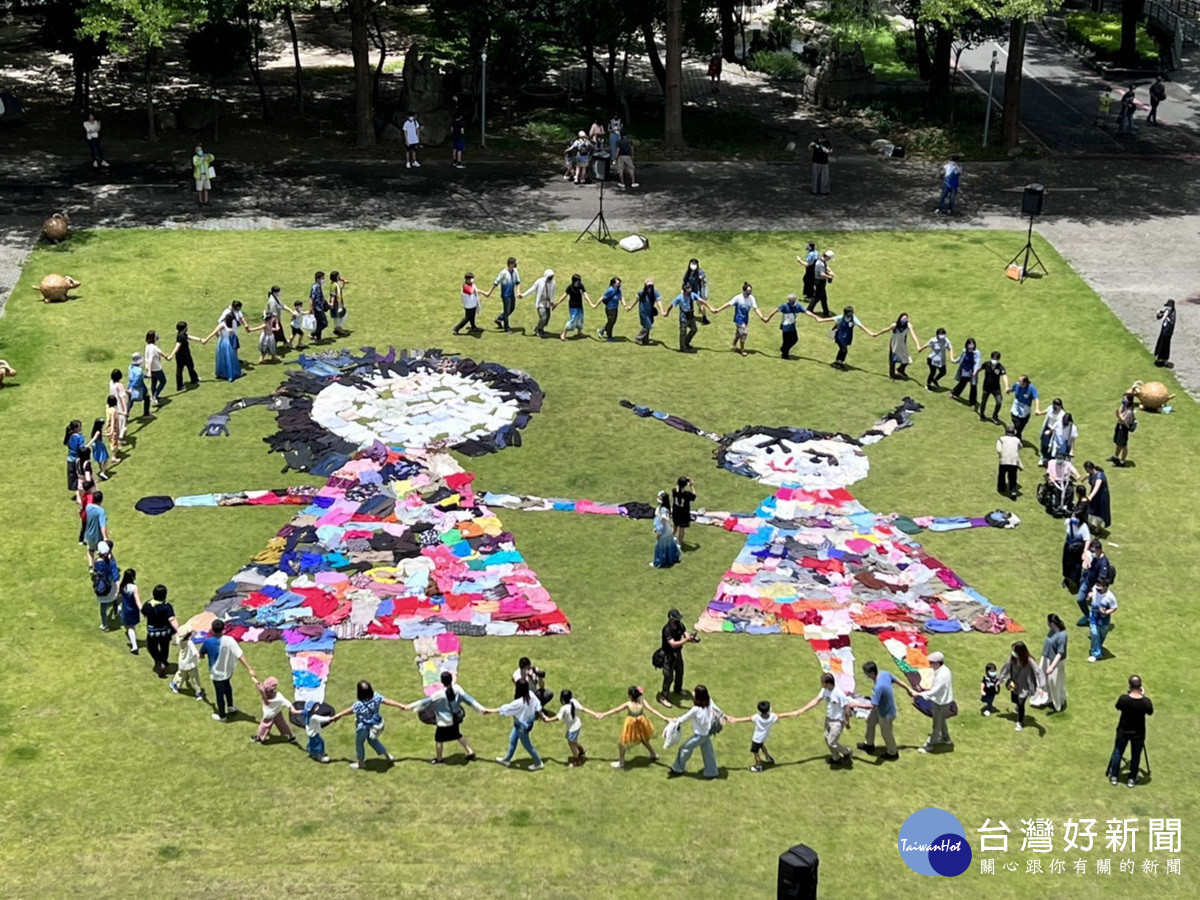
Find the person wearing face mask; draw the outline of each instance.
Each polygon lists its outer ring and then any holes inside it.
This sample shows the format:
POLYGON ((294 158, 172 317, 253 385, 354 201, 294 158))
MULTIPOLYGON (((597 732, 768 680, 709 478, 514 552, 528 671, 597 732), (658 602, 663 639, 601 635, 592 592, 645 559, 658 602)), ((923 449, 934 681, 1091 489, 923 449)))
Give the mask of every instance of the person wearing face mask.
POLYGON ((907 380, 907 366, 912 362, 907 340, 911 337, 919 350, 923 349, 920 342, 913 329, 907 313, 900 313, 891 332, 891 337, 889 343, 889 377, 895 380, 907 380))
POLYGON ((209 204, 209 193, 211 189, 211 180, 215 175, 215 156, 204 151, 201 144, 197 144, 193 158, 193 175, 198 198, 198 204, 202 206, 209 204))
POLYGON ((1015 731, 1020 732, 1024 727, 1027 701, 1038 691, 1044 691, 1046 687, 1045 675, 1041 667, 1035 663, 1024 641, 1013 642, 1010 658, 1005 664, 999 675, 999 681, 1009 687, 1011 699, 1016 708, 1016 722, 1015 731))
POLYGON ((1048 408, 1044 410, 1039 410, 1035 413, 1045 417, 1042 426, 1040 440, 1040 454, 1039 465, 1045 467, 1051 455, 1051 446, 1052 440, 1062 423, 1065 412, 1062 399, 1055 397, 1048 408))
POLYGON ((647 278, 642 289, 638 291, 634 303, 625 307, 625 311, 631 311, 635 305, 638 311, 640 329, 635 336, 635 342, 644 346, 650 344, 650 335, 655 316, 666 316, 661 304, 661 294, 655 287, 653 278, 647 278))
POLYGON ((1006 370, 1001 361, 1001 351, 992 351, 989 359, 982 368, 982 395, 979 409, 980 421, 987 421, 986 413, 989 399, 994 399, 995 406, 991 419, 995 424, 1001 424, 999 416, 1002 400, 1002 394, 1008 392, 1009 386, 1006 370))
POLYGON ((1012 425, 1017 438, 1023 442, 1023 432, 1033 414, 1041 414, 1038 391, 1027 375, 1022 374, 1009 390, 1013 395, 1013 401, 1011 409, 1012 425))
POLYGON ((977 347, 975 339, 968 337, 963 349, 954 361, 957 367, 956 374, 956 383, 950 394, 951 400, 960 400, 964 389, 970 386, 968 405, 972 408, 977 407, 978 373, 981 367, 981 354, 977 347))

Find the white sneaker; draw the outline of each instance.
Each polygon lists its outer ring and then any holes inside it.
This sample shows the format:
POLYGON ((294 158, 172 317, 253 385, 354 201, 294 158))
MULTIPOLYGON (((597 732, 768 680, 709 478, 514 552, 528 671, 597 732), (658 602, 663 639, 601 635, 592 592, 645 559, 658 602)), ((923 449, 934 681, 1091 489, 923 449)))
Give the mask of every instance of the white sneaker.
POLYGON ((540 770, 544 768, 544 763, 536 763, 528 765, 528 770, 532 771, 536 771, 540 770))
POLYGON ((931 753, 931 749, 929 745, 924 745, 918 748, 918 752, 923 754, 927 754, 931 753))
POLYGON ((93 167, 98 169, 99 165, 98 161, 94 160, 93 161, 93 167))
POLYGON ((1096 662, 1097 661, 1097 657, 1093 656, 1089 656, 1088 658, 1087 656, 1087 662, 1092 663, 1096 662))
POLYGON ((630 186, 633 188, 637 188, 640 186, 639 183, 635 182, 630 186))
POLYGON ((406 161, 406 169, 411 169, 412 167, 412 163, 406 161))
POLYGON ((109 167, 110 163, 106 160, 102 160, 99 164, 103 167, 109 167))
POLYGON ((353 762, 349 764, 349 768, 357 770, 363 768, 361 764, 357 762, 353 762))
POLYGON ((495 761, 503 766, 508 767, 512 764, 509 760, 504 757, 497 757, 495 761))
POLYGON ((614 761, 610 763, 611 767, 615 769, 624 769, 624 764, 619 761, 614 761))
POLYGON ((982 714, 986 717, 991 715, 991 711, 988 709, 984 709, 982 714))
POLYGON ((417 161, 413 161, 412 166, 414 168, 418 168, 422 165, 417 161))
POLYGON ((211 717, 214 721, 221 722, 225 722, 226 718, 221 716, 217 713, 212 713, 211 717))
POLYGON ((1015 727, 1014 731, 1019 732, 1023 731, 1023 725, 1018 723, 1015 727))

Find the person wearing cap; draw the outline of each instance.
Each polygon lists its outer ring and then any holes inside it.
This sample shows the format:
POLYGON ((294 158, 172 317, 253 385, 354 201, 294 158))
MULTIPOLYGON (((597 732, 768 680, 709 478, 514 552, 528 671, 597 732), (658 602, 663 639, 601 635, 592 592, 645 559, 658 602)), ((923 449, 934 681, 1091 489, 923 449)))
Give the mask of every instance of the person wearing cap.
POLYGON ((90 560, 93 576, 94 588, 102 578, 108 588, 107 592, 95 595, 100 605, 100 631, 107 632, 111 630, 110 625, 118 596, 120 576, 120 570, 112 554, 111 543, 101 540, 96 546, 96 555, 94 560, 90 560))
POLYGON ((265 743, 272 727, 276 727, 288 743, 296 743, 296 738, 291 730, 287 717, 293 702, 279 691, 278 680, 274 677, 268 677, 260 682, 255 678, 255 684, 261 695, 262 706, 259 726, 251 741, 260 744, 265 743))
POLYGON ((131 361, 128 371, 127 380, 129 397, 131 401, 135 402, 140 400, 143 405, 142 419, 152 418, 150 411, 151 396, 149 388, 146 384, 142 353, 136 352, 131 355, 131 361))
POLYGON ((521 294, 521 299, 531 294, 535 294, 535 305, 538 315, 538 323, 534 330, 535 335, 542 337, 547 337, 546 328, 548 326, 556 295, 555 274, 553 269, 546 268, 542 277, 538 278, 529 289, 521 294))
MULTIPOLYGON (((650 344, 650 335, 655 316, 666 316, 661 304, 661 293, 655 288, 653 278, 647 278, 644 283, 643 288, 638 291, 635 302, 638 310, 640 329, 635 336, 635 342, 644 346, 650 344)), ((626 311, 631 311, 633 304, 625 307, 626 311)))
POLYGON ((580 185, 587 183, 587 171, 590 164, 593 145, 584 131, 580 131, 572 145, 574 152, 572 170, 572 174, 575 184, 580 185))
POLYGON ((696 641, 694 635, 687 632, 682 620, 682 613, 673 607, 668 613, 668 620, 661 631, 661 647, 663 655, 663 676, 662 687, 656 698, 659 703, 668 708, 674 706, 669 699, 670 695, 687 697, 683 690, 684 672, 683 645, 696 641))
POLYGON ((919 748, 919 752, 928 754, 939 744, 953 746, 953 742, 949 735, 946 723, 950 708, 954 700, 952 676, 951 670, 945 665, 944 656, 940 651, 929 653, 928 659, 933 672, 931 688, 921 691, 916 691, 904 681, 895 681, 915 699, 920 698, 928 700, 932 707, 932 727, 930 736, 924 745, 919 748))
POLYGON ((807 311, 813 313, 818 303, 820 307, 820 316, 829 318, 830 314, 827 299, 828 284, 833 281, 834 275, 829 266, 834 257, 834 250, 825 250, 813 265, 813 294, 807 306, 807 311))
POLYGON ((1089 619, 1090 651, 1087 660, 1090 664, 1102 658, 1104 642, 1111 628, 1111 616, 1118 609, 1117 599, 1110 589, 1110 581, 1106 578, 1100 578, 1092 590, 1090 598, 1089 619))

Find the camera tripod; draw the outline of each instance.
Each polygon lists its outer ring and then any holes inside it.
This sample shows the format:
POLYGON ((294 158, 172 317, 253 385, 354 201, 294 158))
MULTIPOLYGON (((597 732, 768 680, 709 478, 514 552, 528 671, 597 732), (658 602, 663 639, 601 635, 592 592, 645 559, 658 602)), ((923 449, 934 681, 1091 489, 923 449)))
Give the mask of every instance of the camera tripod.
POLYGON ((597 213, 578 236, 575 242, 577 243, 585 237, 590 237, 600 243, 612 243, 612 237, 604 215, 604 193, 605 183, 602 179, 599 184, 600 188, 599 199, 599 208, 597 213))
POLYGON ((1048 275, 1048 271, 1033 247, 1031 239, 1034 216, 1030 214, 1026 243, 1010 261, 1010 266, 1024 255, 1024 259, 1022 264, 1020 280, 1021 284, 1029 274, 1029 265, 1030 255, 1034 258, 1036 266, 1041 268, 1043 274, 1048 275))

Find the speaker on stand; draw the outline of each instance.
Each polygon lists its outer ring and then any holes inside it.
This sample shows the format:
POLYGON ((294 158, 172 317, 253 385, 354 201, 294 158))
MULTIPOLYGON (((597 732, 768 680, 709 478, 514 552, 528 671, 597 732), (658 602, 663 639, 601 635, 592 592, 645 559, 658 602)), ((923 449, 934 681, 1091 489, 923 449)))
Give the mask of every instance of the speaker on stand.
POLYGON ((782 854, 779 859, 777 889, 777 900, 815 900, 817 893, 819 859, 816 851, 804 844, 794 846, 782 854))
POLYGON ((1022 214, 1029 217, 1026 243, 1013 258, 1006 268, 1011 268, 1023 255, 1024 259, 1017 275, 1010 275, 1023 283, 1029 273, 1029 262, 1032 255, 1036 266, 1040 268, 1045 275, 1048 271, 1038 256, 1032 245, 1032 230, 1034 218, 1042 214, 1045 189, 1043 185, 1034 183, 1025 186, 1022 197, 1022 214))

